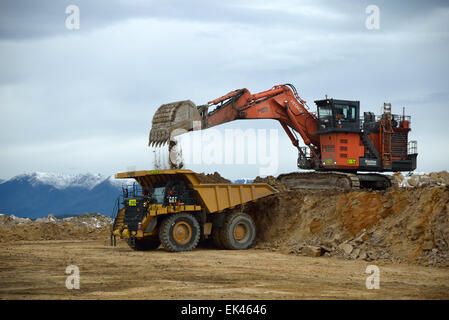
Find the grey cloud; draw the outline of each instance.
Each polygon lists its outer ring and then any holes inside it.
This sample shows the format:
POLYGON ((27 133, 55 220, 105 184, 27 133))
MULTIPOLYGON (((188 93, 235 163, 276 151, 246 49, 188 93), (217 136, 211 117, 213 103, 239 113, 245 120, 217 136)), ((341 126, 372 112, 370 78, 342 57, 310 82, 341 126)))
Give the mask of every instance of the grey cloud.
POLYGON ((326 30, 330 27, 339 31, 349 30, 360 25, 366 17, 364 11, 367 5, 376 4, 381 8, 382 19, 386 27, 394 27, 400 24, 406 25, 423 18, 429 11, 439 7, 448 7, 447 1, 422 1, 414 0, 405 2, 393 1, 360 1, 356 0, 340 1, 337 6, 334 1, 222 1, 195 0, 187 2, 182 0, 163 1, 77 0, 66 0, 62 1, 44 0, 37 1, 29 0, 18 0, 0 2, 0 38, 13 40, 40 37, 54 36, 67 33, 65 26, 65 9, 68 5, 75 4, 80 8, 82 28, 76 32, 82 33, 94 31, 125 20, 140 18, 154 18, 215 23, 219 22, 246 25, 250 24, 280 26, 288 26, 292 28, 308 28, 312 27, 318 30, 326 30))

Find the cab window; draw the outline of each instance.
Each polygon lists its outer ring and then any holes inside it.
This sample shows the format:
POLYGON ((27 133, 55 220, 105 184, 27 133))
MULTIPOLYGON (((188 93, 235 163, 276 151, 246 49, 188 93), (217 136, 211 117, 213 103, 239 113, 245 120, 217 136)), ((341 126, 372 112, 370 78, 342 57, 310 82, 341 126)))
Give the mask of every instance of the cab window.
POLYGON ((355 106, 336 104, 334 106, 335 118, 338 120, 351 121, 355 121, 356 115, 356 113, 355 106))
POLYGON ((320 119, 324 119, 332 116, 332 109, 333 108, 325 106, 327 107, 319 107, 318 111, 319 113, 319 117, 320 119))

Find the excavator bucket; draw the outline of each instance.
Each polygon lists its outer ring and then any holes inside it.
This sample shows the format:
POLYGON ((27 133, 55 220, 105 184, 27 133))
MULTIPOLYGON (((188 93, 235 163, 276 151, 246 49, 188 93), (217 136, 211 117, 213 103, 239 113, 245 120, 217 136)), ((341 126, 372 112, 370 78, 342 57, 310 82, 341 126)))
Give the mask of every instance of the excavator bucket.
POLYGON ((199 123, 199 127, 201 128, 201 116, 195 104, 189 100, 185 100, 161 105, 153 116, 152 125, 149 138, 149 146, 159 146, 169 142, 172 132, 177 129, 181 129, 187 131, 192 131, 194 127, 199 123))

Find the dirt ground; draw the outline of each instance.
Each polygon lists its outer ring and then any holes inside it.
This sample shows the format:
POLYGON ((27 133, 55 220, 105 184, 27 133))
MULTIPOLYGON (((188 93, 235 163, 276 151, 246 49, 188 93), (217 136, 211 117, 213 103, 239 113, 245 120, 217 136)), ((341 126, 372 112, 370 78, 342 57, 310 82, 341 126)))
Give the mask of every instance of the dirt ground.
POLYGON ((205 245, 190 252, 170 253, 160 249, 150 252, 137 252, 130 249, 123 241, 119 241, 117 247, 110 247, 108 239, 86 240, 61 240, 17 241, 0 244, 0 299, 449 299, 449 268, 389 263, 380 261, 347 260, 333 257, 307 257, 265 250, 229 251, 210 248, 205 245), (380 268, 380 290, 366 290, 366 266, 375 264, 380 268), (77 265, 80 271, 80 290, 68 290, 65 285, 67 275, 65 271, 68 265, 77 265))

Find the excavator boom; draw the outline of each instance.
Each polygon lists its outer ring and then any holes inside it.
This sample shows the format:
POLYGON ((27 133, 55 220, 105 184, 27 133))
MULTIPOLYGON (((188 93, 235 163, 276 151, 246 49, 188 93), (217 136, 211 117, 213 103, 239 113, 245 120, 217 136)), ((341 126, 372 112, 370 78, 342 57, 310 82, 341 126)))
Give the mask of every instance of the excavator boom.
POLYGON ((288 84, 276 86, 269 90, 258 93, 252 94, 246 89, 240 89, 232 91, 222 97, 209 101, 207 105, 198 106, 195 111, 192 101, 182 101, 163 105, 158 109, 153 118, 153 124, 150 134, 150 144, 159 145, 169 141, 171 133, 177 129, 181 129, 185 132, 194 130, 194 121, 201 121, 201 127, 196 129, 205 129, 239 119, 273 119, 279 121, 294 145, 298 148, 299 142, 293 132, 299 132, 305 144, 317 151, 319 146, 319 136, 314 133, 318 128, 318 121, 315 115, 308 111, 304 100, 299 97, 294 87, 288 84))

